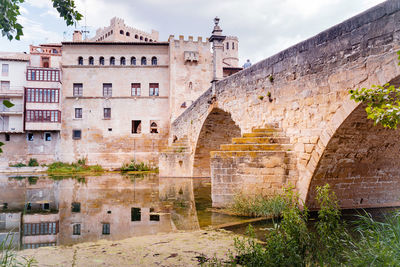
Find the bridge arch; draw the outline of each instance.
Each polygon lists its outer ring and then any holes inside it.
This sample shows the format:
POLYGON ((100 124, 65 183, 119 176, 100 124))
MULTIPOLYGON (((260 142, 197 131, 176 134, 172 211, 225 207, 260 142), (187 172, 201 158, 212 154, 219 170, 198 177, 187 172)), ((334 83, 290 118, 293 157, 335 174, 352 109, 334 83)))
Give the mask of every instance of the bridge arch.
MULTIPOLYGON (((327 143, 319 160, 308 182, 307 193, 305 200, 307 207, 313 209, 317 208, 315 199, 317 186, 321 186, 328 183, 336 194, 341 208, 360 208, 394 206, 400 206, 400 159, 399 155, 400 147, 400 129, 394 130, 375 125, 373 121, 367 118, 364 104, 358 104, 349 100, 337 113, 336 118, 321 136, 328 136, 333 126, 338 125, 332 136, 327 143), (340 124, 338 117, 345 117, 340 124), (347 109, 348 115, 344 115, 347 109)), ((399 76, 389 83, 399 87, 399 76)))
POLYGON ((210 152, 212 151, 219 150, 220 145, 230 143, 233 137, 239 137, 241 134, 241 129, 232 118, 230 113, 214 106, 208 114, 203 123, 199 133, 194 151, 193 160, 193 177, 211 177, 210 162, 210 152))

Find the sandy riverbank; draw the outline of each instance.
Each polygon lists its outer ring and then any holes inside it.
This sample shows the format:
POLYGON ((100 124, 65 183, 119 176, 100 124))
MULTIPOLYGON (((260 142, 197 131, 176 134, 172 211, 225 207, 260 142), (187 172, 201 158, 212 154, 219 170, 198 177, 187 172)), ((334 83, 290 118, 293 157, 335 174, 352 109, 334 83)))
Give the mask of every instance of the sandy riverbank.
POLYGON ((226 258, 226 253, 229 249, 233 250, 233 239, 235 235, 230 232, 222 230, 212 230, 210 231, 200 230, 191 232, 178 232, 128 238, 123 240, 115 241, 102 240, 95 242, 82 243, 71 246, 45 247, 37 249, 22 250, 19 255, 23 256, 34 257, 37 261, 39 266, 76 266, 80 267, 103 266, 115 266, 119 267, 126 266, 199 266, 198 257, 203 254, 207 257, 217 256, 219 258, 226 258))

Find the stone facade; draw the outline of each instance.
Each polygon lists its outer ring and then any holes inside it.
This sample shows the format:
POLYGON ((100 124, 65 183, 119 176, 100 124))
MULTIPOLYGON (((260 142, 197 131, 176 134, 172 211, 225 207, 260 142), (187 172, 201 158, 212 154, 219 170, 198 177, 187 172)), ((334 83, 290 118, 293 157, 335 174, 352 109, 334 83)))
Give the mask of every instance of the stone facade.
MULTIPOLYGON (((378 165, 372 162, 378 158, 391 159, 393 151, 390 144, 396 140, 396 132, 375 128, 368 122, 366 117, 359 117, 358 105, 349 98, 348 90, 396 81, 400 74, 396 52, 400 49, 399 41, 400 37, 400 5, 398 1, 387 1, 371 9, 254 65, 221 81, 216 84, 215 97, 210 89, 201 96, 179 117, 172 124, 171 135, 187 138, 190 157, 182 165, 193 166, 197 147, 204 145, 198 142, 203 126, 208 125, 208 121, 215 108, 230 114, 232 121, 241 129, 241 133, 250 133, 253 129, 274 125, 280 128, 290 140, 296 159, 293 185, 297 188, 301 198, 314 207, 315 186, 330 181, 343 207, 371 207, 391 205, 398 199, 396 181, 399 177, 391 160, 379 161, 378 165), (360 136, 360 130, 365 138, 359 143, 354 143, 360 136), (360 153, 349 154, 352 148, 360 153), (360 170, 359 167, 367 165, 368 169, 360 170), (350 156, 349 163, 342 157, 350 156), (384 191, 388 192, 386 196, 381 198, 384 191), (343 145, 337 146, 343 141, 347 141, 343 145), (343 164, 334 165, 342 160, 343 164)), ((191 176, 194 168, 189 168, 181 176, 191 176)), ((228 183, 224 190, 230 190, 228 183)), ((213 196, 218 196, 218 192, 213 192, 213 196)), ((229 144, 231 140, 223 142, 229 144)))

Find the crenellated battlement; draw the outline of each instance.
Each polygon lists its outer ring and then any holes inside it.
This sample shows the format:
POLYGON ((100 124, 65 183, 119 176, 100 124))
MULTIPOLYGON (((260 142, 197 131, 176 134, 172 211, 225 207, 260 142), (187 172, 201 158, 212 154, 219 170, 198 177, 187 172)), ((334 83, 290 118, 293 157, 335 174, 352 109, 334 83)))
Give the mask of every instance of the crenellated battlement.
POLYGON ((168 42, 173 43, 171 42, 178 43, 185 43, 185 44, 189 43, 198 44, 204 46, 208 46, 210 45, 209 40, 209 38, 205 38, 205 41, 203 41, 203 37, 199 36, 198 36, 196 40, 195 40, 193 36, 188 36, 186 40, 184 35, 179 35, 179 39, 175 39, 175 37, 174 35, 170 35, 168 39, 168 42))

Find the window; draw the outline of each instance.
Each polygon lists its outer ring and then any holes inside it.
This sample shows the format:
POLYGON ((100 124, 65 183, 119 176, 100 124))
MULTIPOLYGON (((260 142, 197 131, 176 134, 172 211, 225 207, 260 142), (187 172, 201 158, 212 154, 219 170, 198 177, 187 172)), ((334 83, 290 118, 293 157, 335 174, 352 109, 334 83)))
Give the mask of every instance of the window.
POLYGON ((54 235, 58 233, 58 222, 42 222, 40 223, 24 223, 24 227, 23 232, 24 236, 37 235, 54 235))
POLYGON ((75 108, 75 118, 82 118, 82 108, 75 108))
POLYGON ((59 101, 59 89, 51 89, 31 88, 26 88, 26 101, 28 102, 39 103, 58 103, 59 101))
POLYGON ((50 210, 50 204, 48 203, 43 203, 42 206, 42 210, 50 210))
POLYGON ((106 97, 112 97, 112 84, 110 83, 103 83, 103 96, 106 97))
POLYGON ((28 133, 27 136, 27 140, 30 141, 34 141, 34 137, 33 133, 28 133))
POLYGON ((79 202, 75 202, 71 203, 71 211, 74 213, 80 213, 80 211, 81 207, 79 202))
POLYGON ((158 128, 157 123, 153 121, 154 122, 150 121, 150 133, 158 133, 158 128))
POLYGON ((146 57, 142 57, 141 60, 141 65, 147 65, 147 61, 146 57))
POLYGON ((26 110, 26 122, 60 122, 61 118, 61 112, 57 110, 26 110))
POLYGON ((41 67, 45 68, 49 68, 50 66, 50 58, 48 57, 41 57, 41 67))
POLYGON ((234 51, 235 47, 234 42, 232 42, 232 48, 234 51))
POLYGON ((137 34, 134 36, 136 40, 137 38, 138 40, 138 35, 137 34))
POLYGON ((158 214, 150 214, 150 221, 160 221, 160 215, 158 214))
POLYGON ((2 64, 2 76, 8 76, 9 72, 9 64, 2 64))
POLYGON ((49 132, 45 132, 44 136, 44 140, 47 141, 51 141, 52 140, 51 133, 49 132))
POLYGON ((132 123, 132 133, 139 134, 137 133, 141 133, 141 121, 139 120, 133 120, 132 123))
POLYGON ((149 96, 159 96, 159 84, 157 83, 150 83, 149 86, 149 96))
POLYGON ((141 94, 141 84, 139 83, 132 83, 131 86, 131 95, 134 96, 140 96, 141 94))
POLYGON ((104 119, 111 119, 111 108, 104 108, 104 113, 103 111, 104 115, 104 119))
POLYGON ((79 57, 78 60, 78 65, 83 65, 83 57, 79 57))
POLYGON ((1 89, 2 91, 6 91, 10 89, 10 81, 1 81, 1 89))
POLYGON ((229 49, 229 43, 227 41, 226 45, 226 49, 229 49))
POLYGON ((110 224, 108 223, 103 223, 102 228, 102 234, 105 235, 110 235, 110 224))
POLYGON ((99 65, 104 65, 104 57, 100 57, 99 60, 99 65))
POLYGON ((78 140, 81 139, 81 130, 73 130, 73 138, 74 140, 78 140))
POLYGON ((130 36, 130 33, 128 32, 126 32, 126 36, 130 36))
POLYGON ((115 65, 115 59, 116 58, 112 57, 110 59, 110 65, 115 65))
POLYGON ((133 65, 136 65, 136 58, 135 57, 131 57, 131 63, 129 64, 133 65))
POLYGON ((120 34, 124 34, 124 31, 122 30, 120 30, 120 34))
POLYGON ((151 62, 152 65, 157 65, 157 57, 152 57, 151 62))
POLYGON ((120 65, 126 65, 126 62, 125 57, 121 57, 120 60, 120 65))
POLYGON ((26 203, 26 210, 30 211, 32 208, 32 207, 31 203, 27 202, 29 203, 26 203))
POLYGON ((131 208, 131 221, 141 221, 141 209, 139 208, 131 208))
POLYGON ((7 210, 8 208, 8 203, 3 203, 3 210, 7 210))
POLYGON ((144 37, 140 36, 140 40, 143 40, 143 38, 144 37))
POLYGON ((94 65, 94 58, 93 57, 89 57, 89 65, 94 65))
POLYGON ((73 96, 82 96, 83 94, 83 84, 81 83, 74 83, 73 86, 73 96))
POLYGON ((32 69, 28 69, 27 72, 27 80, 30 81, 55 81, 59 82, 60 80, 60 74, 59 70, 54 70, 32 69))
POLYGON ((145 42, 149 41, 148 40, 148 38, 145 38, 145 42))
POLYGON ((81 233, 81 224, 74 224, 73 227, 73 235, 80 235, 81 233))
POLYGON ((10 134, 5 134, 5 141, 10 141, 10 134))

